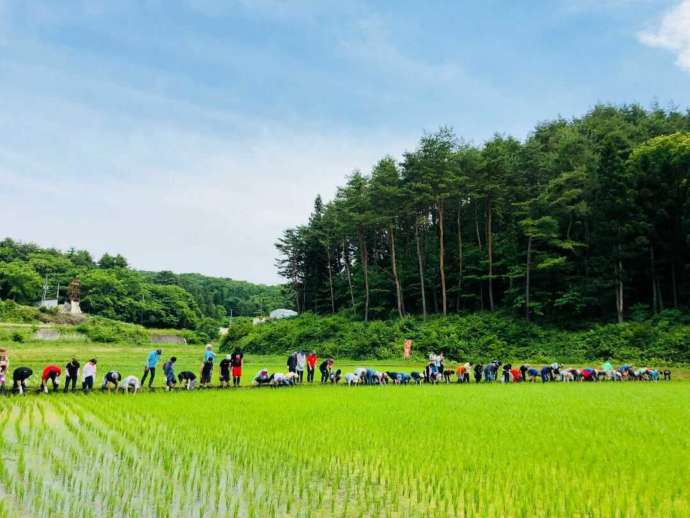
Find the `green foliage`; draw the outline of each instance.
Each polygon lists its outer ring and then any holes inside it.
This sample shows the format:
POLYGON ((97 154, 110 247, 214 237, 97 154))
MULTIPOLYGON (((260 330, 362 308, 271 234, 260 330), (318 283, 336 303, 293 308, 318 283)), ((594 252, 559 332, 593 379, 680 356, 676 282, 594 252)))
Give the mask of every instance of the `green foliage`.
MULTIPOLYGON (((45 249, 29 243, 18 243, 8 238, 0 242, 0 299, 11 299, 23 304, 33 304, 40 299, 43 279, 47 277, 49 282, 49 295, 54 297, 59 285, 59 302, 66 300, 68 284, 75 277, 79 277, 81 284, 81 308, 90 314, 156 328, 178 328, 195 329, 203 325, 204 330, 199 340, 213 337, 211 319, 217 328, 229 315, 252 315, 269 312, 280 307, 289 307, 279 286, 266 286, 228 279, 208 277, 198 274, 175 274, 171 272, 140 272, 130 269, 124 256, 105 254, 96 264, 88 252, 71 249, 65 253, 52 249, 45 249)), ((0 320, 10 320, 3 316, 0 308, 0 320)))
POLYGON ((23 323, 29 323, 36 322, 39 317, 39 311, 35 308, 18 304, 10 300, 0 300, 0 322, 23 323))
POLYGON ((139 325, 129 324, 98 317, 93 317, 76 327, 77 331, 84 334, 91 340, 95 342, 108 343, 119 342, 135 344, 144 344, 150 342, 149 336, 145 328, 139 325))
POLYGON ((421 355, 442 351, 452 360, 486 361, 494 357, 503 359, 580 362, 608 358, 616 358, 632 361, 658 359, 671 362, 690 362, 690 325, 668 317, 656 320, 619 324, 597 325, 586 331, 568 331, 532 324, 506 314, 484 312, 453 316, 366 322, 354 321, 342 315, 323 317, 308 313, 293 319, 277 320, 254 326, 247 322, 233 326, 222 341, 221 349, 228 352, 238 346, 247 352, 257 354, 283 354, 296 350, 316 350, 319 354, 359 359, 376 358, 384 359, 400 357, 404 339, 412 339, 414 353, 421 355))
POLYGON ((298 311, 330 314, 347 310, 362 320, 497 309, 565 327, 584 320, 602 322, 640 318, 630 309, 642 303, 657 313, 670 306, 686 311, 690 310, 690 112, 646 110, 636 105, 617 106, 599 105, 580 118, 540 123, 523 142, 499 134, 477 147, 465 144, 447 128, 423 136, 415 150, 405 153, 400 163, 387 157, 373 165, 370 175, 359 171, 350 176, 328 204, 317 198, 307 224, 286 230, 277 244, 279 271, 287 281, 298 311))
POLYGON ((30 304, 36 301, 40 297, 41 281, 40 275, 28 264, 18 261, 12 261, 4 264, 0 263, 0 298, 10 299, 19 303, 26 304, 30 304))

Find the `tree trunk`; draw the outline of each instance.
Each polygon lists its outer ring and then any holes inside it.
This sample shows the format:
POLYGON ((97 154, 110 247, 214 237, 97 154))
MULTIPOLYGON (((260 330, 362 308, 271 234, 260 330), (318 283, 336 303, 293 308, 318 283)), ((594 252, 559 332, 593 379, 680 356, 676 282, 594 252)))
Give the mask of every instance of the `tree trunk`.
POLYGON ((678 295, 677 284, 676 265, 675 256, 672 260, 671 265, 672 289, 672 297, 674 309, 678 307, 678 295))
POLYGON ((493 282, 493 246, 492 223, 492 218, 491 197, 487 198, 486 227, 486 236, 488 260, 488 287, 489 305, 490 311, 494 311, 493 282))
POLYGON ((352 308, 354 309, 355 305, 355 302, 353 289, 350 269, 350 265, 349 252, 346 247, 346 242, 344 239, 342 243, 343 248, 344 260, 347 277, 352 308))
POLYGON ((297 276, 293 277, 293 284, 295 292, 296 300, 296 309, 298 313, 301 313, 300 294, 299 289, 299 285, 297 280, 297 276))
POLYGON ((427 310, 425 288, 424 271, 419 234, 419 226, 417 221, 414 222, 415 232, 415 238, 420 280, 421 300, 422 302, 423 316, 425 320, 427 316, 427 310))
POLYGON ((401 319, 404 315, 404 306, 401 287, 397 269, 396 250, 395 244, 394 229, 393 225, 389 225, 389 235, 391 250, 391 255, 392 269, 395 283, 396 291, 397 310, 401 319))
POLYGON ((624 320, 624 297, 623 284, 622 265, 622 261, 620 257, 620 249, 619 251, 619 256, 617 260, 616 267, 616 275, 617 279, 616 286, 616 301, 617 317, 618 323, 622 323, 624 320))
POLYGON ((331 259, 330 248, 326 247, 328 266, 329 282, 330 294, 332 314, 336 313, 335 312, 334 289, 333 284, 331 259))
POLYGON ((532 243, 532 238, 531 235, 528 239, 527 250, 526 268, 525 283, 525 317, 528 322, 530 319, 530 281, 531 265, 532 243))
POLYGON ((365 239, 361 232, 360 233, 359 238, 361 251, 362 261, 364 280, 365 294, 364 313, 364 322, 368 321, 369 311, 369 292, 368 269, 368 251, 365 239))
MULTIPOLYGON (((475 223, 475 228, 477 240, 478 248, 480 252, 483 250, 480 230, 479 225, 479 220, 477 206, 475 203, 474 207, 475 223)), ((479 281, 480 295, 479 299, 480 303, 480 310, 484 310, 484 285, 482 281, 479 281)))
POLYGON ((654 313, 657 313, 659 309, 657 287, 655 264, 654 246, 650 242, 650 261, 652 296, 652 308, 654 313))
POLYGON ((462 202, 460 202, 458 208, 457 224, 458 226, 458 266, 459 270, 458 275, 458 291, 456 305, 456 311, 460 312, 461 306, 461 297, 463 285, 463 262, 464 258, 463 253, 462 219, 462 202))
POLYGON ((439 200, 437 205, 438 209, 439 229, 439 264, 442 299, 442 309, 444 316, 447 315, 447 299, 445 273, 445 265, 444 228, 444 205, 443 200, 439 200))

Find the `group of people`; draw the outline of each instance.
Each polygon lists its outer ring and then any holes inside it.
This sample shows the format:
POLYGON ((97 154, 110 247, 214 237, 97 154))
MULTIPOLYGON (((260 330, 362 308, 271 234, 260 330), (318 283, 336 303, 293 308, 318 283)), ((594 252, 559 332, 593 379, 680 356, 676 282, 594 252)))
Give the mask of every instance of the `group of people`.
MULTIPOLYGON (((458 384, 470 383, 472 376, 476 384, 500 381, 504 383, 572 381, 594 382, 601 381, 646 381, 671 380, 671 371, 644 367, 636 368, 626 363, 616 369, 608 360, 599 367, 568 368, 556 362, 539 368, 526 364, 518 366, 494 360, 486 364, 461 362, 452 368, 446 368, 444 354, 431 353, 423 370, 410 372, 384 371, 361 367, 343 375, 342 370, 334 368, 335 359, 329 356, 319 364, 320 384, 337 384, 343 381, 348 385, 421 384, 451 383, 454 375, 458 384)), ((41 373, 40 391, 48 393, 50 385, 54 391, 59 391, 60 377, 65 374, 64 392, 77 391, 77 383, 81 378, 81 389, 87 393, 94 389, 98 360, 93 357, 82 366, 77 358, 73 358, 62 368, 55 364, 46 365, 41 373)), ((265 368, 260 369, 251 381, 254 386, 291 386, 304 383, 304 372, 307 372, 306 383, 314 383, 318 358, 315 352, 296 351, 289 355, 287 361, 287 373, 271 373, 265 368)), ((176 373, 177 357, 171 356, 164 363, 165 388, 168 392, 179 386, 188 390, 195 389, 198 379, 200 388, 210 388, 217 355, 210 344, 205 347, 199 375, 189 369, 176 373)), ((148 388, 152 389, 162 354, 162 349, 155 349, 147 355, 141 380, 134 375, 123 376, 120 371, 110 370, 104 375, 100 390, 137 393, 148 380, 148 388)), ((240 386, 245 354, 238 348, 232 353, 226 355, 219 363, 219 386, 223 388, 240 386)), ((12 371, 12 391, 21 395, 27 391, 27 382, 34 372, 30 367, 22 366, 12 371)), ((0 349, 0 391, 5 392, 6 378, 9 371, 9 358, 6 349, 0 349)))
MULTIPOLYGON (((44 367, 41 374, 40 392, 49 392, 50 386, 55 393, 59 388, 61 375, 66 375, 63 392, 76 391, 78 380, 81 379, 81 390, 86 393, 90 392, 94 389, 97 369, 97 358, 91 358, 82 366, 77 358, 73 357, 63 368, 56 364, 50 364, 44 367)), ((206 388, 211 386, 211 381, 216 355, 211 344, 206 346, 198 376, 194 371, 185 370, 176 374, 175 367, 178 358, 170 356, 163 364, 163 373, 165 377, 165 389, 169 391, 179 385, 189 390, 195 388, 198 378, 200 387, 206 388)), ((124 376, 120 371, 110 370, 104 375, 101 387, 101 391, 120 391, 128 393, 137 393, 148 379, 148 388, 152 389, 156 375, 156 371, 161 360, 162 350, 157 348, 147 355, 141 380, 135 375, 124 376)), ((232 354, 228 354, 219 363, 220 387, 239 386, 241 382, 242 370, 244 363, 244 355, 240 349, 236 349, 232 354)), ((25 365, 12 370, 12 392, 19 394, 26 394, 28 381, 33 375, 33 370, 25 365)), ((0 349, 0 392, 7 392, 7 378, 10 364, 7 349, 0 349)))

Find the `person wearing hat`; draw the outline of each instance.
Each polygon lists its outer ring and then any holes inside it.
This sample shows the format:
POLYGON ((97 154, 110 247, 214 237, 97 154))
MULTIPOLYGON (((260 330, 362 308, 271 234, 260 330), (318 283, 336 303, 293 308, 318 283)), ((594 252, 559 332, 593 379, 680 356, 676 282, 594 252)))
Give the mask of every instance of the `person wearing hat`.
POLYGON ((221 388, 225 388, 229 387, 230 377, 230 371, 232 355, 231 354, 227 354, 224 359, 220 363, 220 384, 221 388))
POLYGON ((161 348, 150 352, 147 358, 144 371, 141 382, 142 387, 150 373, 148 388, 152 388, 155 376, 155 370, 158 362, 159 362, 162 352, 161 348))
POLYGON ((119 383, 122 379, 122 374, 118 371, 110 371, 106 373, 103 379, 103 383, 101 387, 102 392, 107 390, 110 394, 112 388, 114 388, 117 393, 119 383))

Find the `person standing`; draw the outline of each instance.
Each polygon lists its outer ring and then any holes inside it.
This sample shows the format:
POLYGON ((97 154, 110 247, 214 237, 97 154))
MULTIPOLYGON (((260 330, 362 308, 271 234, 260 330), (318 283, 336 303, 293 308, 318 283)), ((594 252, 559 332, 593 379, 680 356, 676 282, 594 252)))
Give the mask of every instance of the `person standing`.
POLYGON ((297 378, 300 384, 303 382, 303 376, 306 365, 306 355, 302 350, 296 354, 296 366, 297 378))
POLYGON ((155 370, 158 362, 159 362, 162 352, 161 348, 156 350, 150 352, 147 359, 144 372, 142 378, 141 383, 142 387, 148 377, 150 374, 148 386, 151 389, 155 378, 155 370))
POLYGON ((307 382, 313 383, 314 379, 315 369, 317 361, 317 354, 313 351, 306 357, 307 371, 307 382))
POLYGON ((93 389, 96 372, 96 365, 97 361, 94 357, 87 362, 82 370, 82 390, 87 393, 93 389))
POLYGON ((70 362, 66 363, 66 378, 64 390, 65 393, 68 392, 70 384, 71 382, 71 389, 73 392, 76 390, 76 386, 78 378, 80 365, 79 361, 73 357, 70 362))
POLYGON ((238 348, 232 353, 231 358, 233 384, 234 387, 239 387, 241 381, 243 362, 243 353, 241 349, 238 348))
POLYGON ((200 385, 202 388, 206 388, 210 385, 211 381, 213 367, 213 363, 215 359, 215 354, 212 350, 212 345, 208 343, 205 349, 203 363, 202 362, 200 385))
POLYGON ((170 391, 174 386, 177 382, 175 375, 174 369, 174 365, 177 359, 174 355, 165 363, 163 368, 164 370, 164 374, 166 378, 166 391, 170 391))
POLYGON ((288 372, 292 373, 296 373, 297 369, 297 352, 293 352, 295 353, 290 354, 287 361, 288 372))

